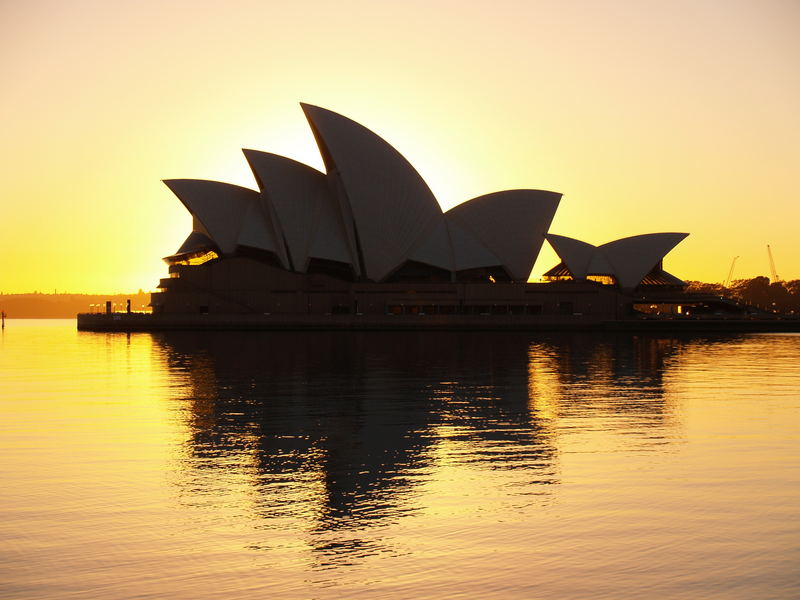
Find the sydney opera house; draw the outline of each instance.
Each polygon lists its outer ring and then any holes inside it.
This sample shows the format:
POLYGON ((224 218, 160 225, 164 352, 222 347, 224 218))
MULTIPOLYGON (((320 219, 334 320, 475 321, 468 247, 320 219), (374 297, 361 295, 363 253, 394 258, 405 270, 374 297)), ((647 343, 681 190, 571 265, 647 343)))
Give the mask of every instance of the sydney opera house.
POLYGON ((322 107, 302 105, 324 163, 325 173, 283 156, 249 149, 243 151, 258 184, 257 190, 214 181, 181 178, 164 181, 193 216, 193 230, 174 254, 165 258, 170 276, 161 280, 151 303, 154 315, 223 317, 257 316, 265 322, 323 325, 327 322, 389 324, 396 323, 463 324, 494 322, 546 322, 548 318, 623 319, 643 311, 685 311, 684 282, 663 270, 663 258, 687 233, 653 233, 624 238, 598 246, 548 232, 562 195, 555 192, 531 189, 506 190, 478 196, 444 212, 422 177, 398 151, 368 128, 322 107), (548 241, 562 261, 547 272, 542 283, 527 282, 544 241, 548 241))

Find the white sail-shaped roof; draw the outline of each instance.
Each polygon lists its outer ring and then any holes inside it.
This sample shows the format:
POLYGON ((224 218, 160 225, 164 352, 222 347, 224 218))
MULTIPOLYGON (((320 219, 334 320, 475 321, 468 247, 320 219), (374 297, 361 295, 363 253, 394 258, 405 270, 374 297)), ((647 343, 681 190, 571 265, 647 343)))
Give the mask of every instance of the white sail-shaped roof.
POLYGON ((541 190, 507 190, 478 197, 452 208, 446 214, 450 223, 454 222, 472 234, 499 258, 503 267, 514 280, 524 282, 528 279, 560 200, 562 194, 541 190))
POLYGON ((457 222, 450 219, 449 213, 445 213, 442 218, 435 220, 421 238, 418 244, 409 255, 409 259, 453 272, 486 267, 502 266, 503 261, 488 249, 477 237, 466 230, 457 222))
POLYGON ((349 263, 357 259, 348 252, 345 230, 333 198, 330 193, 326 175, 307 165, 285 157, 269 153, 245 149, 244 153, 261 188, 264 202, 270 205, 278 223, 278 228, 289 251, 293 268, 299 272, 305 272, 310 257, 349 263))
POLYGON ((243 231, 248 245, 275 252, 277 248, 276 241, 267 221, 256 209, 260 206, 260 194, 253 190, 230 184, 215 181, 188 179, 175 179, 163 181, 177 196, 194 217, 198 219, 205 230, 223 254, 231 254, 241 242, 240 235, 243 231), (242 230, 246 220, 248 227, 242 230))
POLYGON ((452 219, 449 211, 445 216, 449 230, 454 259, 454 271, 460 271, 484 267, 491 267, 502 266, 503 261, 493 253, 472 234, 463 228, 459 223, 452 219))
POLYGON ((380 281, 405 261, 434 218, 441 214, 441 210, 428 186, 417 172, 399 152, 377 135, 363 126, 334 112, 319 107, 301 104, 315 135, 330 177, 341 180, 339 192, 347 195, 341 202, 342 210, 351 212, 367 278, 380 281))
POLYGON ((587 275, 606 275, 604 274, 616 275, 616 270, 602 251, 596 250, 592 257, 587 270, 587 275))
POLYGON ((360 273, 358 266, 358 258, 354 248, 348 244, 347 232, 341 212, 332 198, 328 198, 317 203, 313 227, 312 241, 309 250, 309 258, 316 258, 350 264, 356 274, 360 273))
MULTIPOLYGON (((652 233, 628 237, 597 246, 568 237, 551 234, 546 236, 566 267, 575 279, 582 279, 589 275, 613 275, 622 289, 630 290, 636 287, 663 259, 666 254, 688 235, 687 233, 652 233)), ((684 282, 662 270, 662 277, 680 284, 684 282)))
POLYGON ((276 229, 273 218, 263 205, 260 193, 249 205, 243 217, 237 243, 239 245, 273 252, 283 267, 288 269, 289 265, 284 247, 280 242, 280 237, 276 229))
POLYGON ((593 245, 587 243, 573 238, 552 234, 546 234, 546 238, 571 273, 575 279, 585 279, 586 275, 590 273, 590 264, 596 253, 597 248, 593 245))
MULTIPOLYGON (((629 291, 641 283, 656 285, 679 280, 663 271, 659 264, 665 255, 689 234, 668 232, 633 236, 598 246, 547 232, 562 195, 542 190, 508 190, 474 198, 443 213, 425 182, 407 160, 379 136, 354 121, 326 109, 303 104, 304 109, 329 173, 325 174, 287 157, 253 150, 244 150, 262 192, 220 182, 189 179, 165 181, 194 216, 193 231, 177 253, 186 254, 214 247, 227 256, 235 253, 238 245, 272 251, 284 268, 307 273, 311 258, 351 265, 355 276, 376 281, 384 281, 410 260, 455 273, 472 269, 502 267, 514 281, 526 282, 546 236, 575 280, 594 275, 613 275, 621 288, 629 291)), ((400 271, 401 278, 415 270, 400 271)), ((564 274, 561 266, 553 273, 564 274)))
POLYGON ((210 235, 200 220, 194 215, 192 215, 193 225, 193 232, 200 233, 210 238, 210 235))
POLYGON ((616 240, 600 246, 598 250, 605 256, 614 268, 614 272, 621 289, 634 289, 642 280, 663 258, 670 251, 681 241, 687 237, 688 233, 665 232, 639 235, 616 240))
POLYGON ((437 218, 433 219, 428 228, 419 239, 416 245, 409 254, 408 259, 450 271, 455 271, 453 251, 446 221, 441 215, 437 218))

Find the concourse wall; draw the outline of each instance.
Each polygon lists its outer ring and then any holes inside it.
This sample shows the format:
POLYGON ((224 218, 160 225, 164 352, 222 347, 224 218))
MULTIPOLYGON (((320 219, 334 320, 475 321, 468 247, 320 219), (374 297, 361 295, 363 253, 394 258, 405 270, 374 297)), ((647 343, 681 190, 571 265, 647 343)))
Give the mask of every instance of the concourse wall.
POLYGON ((385 283, 347 282, 326 275, 294 273, 248 258, 237 257, 195 266, 171 266, 171 277, 160 281, 160 292, 152 294, 153 313, 161 315, 225 314, 230 315, 403 315, 524 316, 532 318, 561 317, 592 317, 606 319, 623 318, 631 313, 631 299, 612 288, 589 282, 520 283, 385 283))

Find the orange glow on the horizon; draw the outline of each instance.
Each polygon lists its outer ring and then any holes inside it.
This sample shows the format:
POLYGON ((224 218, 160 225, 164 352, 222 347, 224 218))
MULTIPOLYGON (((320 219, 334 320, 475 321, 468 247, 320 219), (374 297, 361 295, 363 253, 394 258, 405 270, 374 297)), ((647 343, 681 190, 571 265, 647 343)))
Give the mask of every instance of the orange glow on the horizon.
MULTIPOLYGON (((209 2, 108 4, 93 0, 67 4, 42 0, 0 7, 0 77, 5 83, 0 105, 6 118, 0 150, 0 240, 0 292, 65 291, 107 293, 153 287, 167 273, 161 258, 175 252, 191 229, 191 217, 160 180, 176 177, 213 179, 256 187, 240 148, 252 148, 283 154, 322 169, 322 162, 298 102, 327 107, 367 126, 392 144, 417 168, 445 209, 478 195, 511 188, 550 189, 564 194, 550 231, 596 244, 640 233, 681 230, 692 234, 665 258, 665 269, 684 279, 722 282, 737 255, 735 279, 769 274, 766 244, 772 247, 778 272, 787 280, 800 278, 796 167, 800 151, 800 77, 794 57, 800 55, 800 4, 778 0, 761 2, 643 4, 638 2, 543 4, 513 1, 498 7, 457 2, 387 4, 358 1, 342 6, 313 1, 300 6, 244 1, 233 11, 209 2)), ((558 261, 546 243, 533 273, 536 278, 558 261)))

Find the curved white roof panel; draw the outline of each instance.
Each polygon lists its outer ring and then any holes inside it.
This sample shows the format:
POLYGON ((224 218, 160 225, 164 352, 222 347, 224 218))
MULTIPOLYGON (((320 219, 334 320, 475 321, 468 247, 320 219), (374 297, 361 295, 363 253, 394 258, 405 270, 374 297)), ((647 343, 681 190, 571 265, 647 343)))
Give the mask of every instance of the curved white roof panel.
POLYGON ((441 215, 432 221, 428 228, 419 239, 417 245, 411 250, 408 259, 450 271, 454 271, 454 257, 450 237, 445 219, 441 215))
POLYGON ((586 275, 590 273, 590 264, 596 251, 596 247, 585 242, 572 238, 549 233, 544 236, 551 245, 575 279, 585 279, 586 275))
POLYGON ((253 190, 230 184, 215 181, 188 179, 175 179, 164 181, 202 226, 223 254, 232 254, 240 243, 272 251, 278 248, 267 221, 260 208, 260 194, 253 190), (240 235, 245 236, 240 241, 240 235))
POLYGON ((616 275, 616 269, 611 264, 603 253, 596 248, 595 253, 593 254, 587 270, 588 275, 616 275))
POLYGON ((400 153, 380 137, 365 127, 336 113, 319 107, 301 104, 315 135, 328 171, 328 175, 341 181, 346 198, 341 204, 343 211, 351 210, 367 277, 376 281, 381 280, 409 257, 410 252, 436 216, 441 214, 441 209, 424 180, 400 153))
POLYGON ((244 153, 252 169, 264 196, 263 200, 271 206, 278 223, 278 230, 288 248, 294 270, 305 273, 310 256, 349 263, 354 260, 347 248, 346 235, 333 198, 330 193, 326 175, 309 166, 289 158, 269 153, 245 149, 244 153))
POLYGON ((350 264, 353 268, 355 273, 359 273, 357 254, 348 243, 348 235, 344 224, 342 215, 336 203, 329 196, 326 200, 317 202, 313 226, 313 231, 311 243, 309 250, 309 258, 316 258, 335 261, 350 264))
POLYGON ((484 267, 502 266, 503 261, 491 251, 473 235, 451 218, 449 211, 445 216, 450 236, 454 259, 454 271, 460 271, 484 267))
POLYGON ((409 259, 454 272, 484 267, 491 267, 502 266, 502 261, 474 236, 450 218, 447 212, 443 218, 435 220, 409 255, 409 259))
POLYGON ((260 201, 262 196, 259 194, 248 206, 243 217, 237 243, 239 245, 266 250, 275 253, 284 268, 288 268, 285 251, 276 234, 273 219, 264 209, 260 201))
POLYGON ((478 197, 451 208, 446 214, 449 222, 456 223, 472 234, 500 259, 503 266, 514 280, 524 282, 528 279, 560 200, 562 194, 541 190, 507 190, 478 197))
POLYGON ((647 276, 687 233, 645 234, 617 240, 597 247, 579 240, 547 233, 561 198, 560 193, 526 189, 502 191, 474 198, 443 213, 427 184, 408 161, 378 135, 346 117, 319 107, 301 104, 327 167, 327 175, 289 158, 253 150, 243 150, 262 191, 258 191, 215 181, 180 179, 164 181, 193 215, 193 232, 177 252, 186 253, 214 245, 225 256, 233 255, 241 245, 273 252, 284 268, 307 273, 310 259, 321 259, 350 265, 356 277, 381 282, 409 260, 455 273, 488 267, 502 267, 514 281, 526 282, 545 238, 549 240, 573 278, 583 279, 590 275, 614 275, 621 289, 630 290, 642 282, 657 284, 676 279, 660 270, 647 280, 647 276))
POLYGON ((198 218, 192 214, 193 224, 193 232, 203 233, 206 237, 210 238, 210 235, 198 218))
POLYGON ((653 233, 634 236, 612 241, 597 248, 604 255, 614 268, 614 272, 621 289, 634 289, 641 281, 663 258, 670 251, 681 241, 687 237, 689 233, 653 233))

